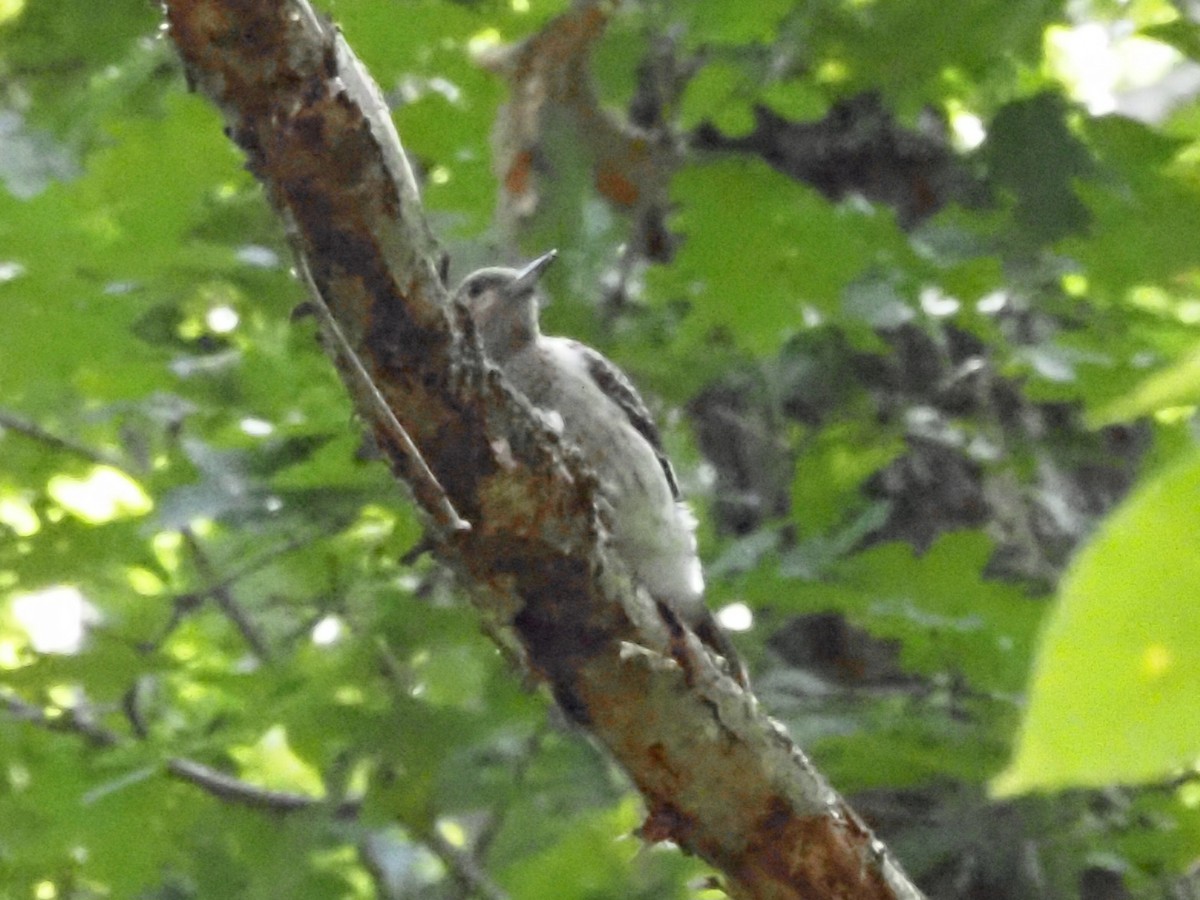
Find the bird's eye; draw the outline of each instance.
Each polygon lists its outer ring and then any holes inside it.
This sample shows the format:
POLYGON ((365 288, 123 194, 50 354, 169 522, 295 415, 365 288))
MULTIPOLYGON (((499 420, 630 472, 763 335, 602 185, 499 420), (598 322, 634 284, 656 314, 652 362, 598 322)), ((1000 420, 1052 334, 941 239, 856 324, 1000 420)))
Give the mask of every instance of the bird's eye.
POLYGON ((472 299, 476 299, 483 293, 484 287, 481 281, 476 281, 469 284, 467 288, 468 297, 472 299))

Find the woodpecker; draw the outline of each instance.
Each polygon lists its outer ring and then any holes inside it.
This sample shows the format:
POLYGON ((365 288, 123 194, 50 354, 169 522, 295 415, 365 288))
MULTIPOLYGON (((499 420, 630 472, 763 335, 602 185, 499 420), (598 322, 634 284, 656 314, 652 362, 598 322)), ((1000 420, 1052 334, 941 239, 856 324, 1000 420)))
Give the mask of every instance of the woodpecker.
POLYGON ((497 267, 482 268, 467 276, 456 290, 455 300, 466 305, 478 330, 486 356, 571 445, 575 446, 597 475, 601 503, 607 505, 614 547, 639 582, 727 663, 734 677, 745 687, 747 682, 744 668, 727 634, 715 621, 703 598, 704 584, 695 537, 696 520, 682 498, 674 471, 663 449, 661 437, 647 406, 627 376, 599 352, 573 339, 542 335, 539 326, 539 279, 558 254, 553 249, 520 269, 497 267))

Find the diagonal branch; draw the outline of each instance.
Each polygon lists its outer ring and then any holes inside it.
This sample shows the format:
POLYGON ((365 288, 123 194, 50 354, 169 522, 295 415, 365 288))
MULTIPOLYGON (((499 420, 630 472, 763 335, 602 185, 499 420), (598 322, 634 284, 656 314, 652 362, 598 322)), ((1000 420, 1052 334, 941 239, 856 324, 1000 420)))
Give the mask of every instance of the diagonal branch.
MULTIPOLYGON (((608 748, 641 792, 650 812, 641 834, 650 841, 670 839, 723 871, 735 898, 894 900, 921 896, 886 850, 779 727, 714 664, 689 632, 673 634, 609 547, 594 499, 594 477, 483 361, 468 317, 451 307, 438 275, 438 257, 403 150, 378 91, 340 35, 302 0, 166 0, 167 18, 190 81, 222 110, 229 132, 268 194, 341 336, 331 354, 358 408, 399 478, 413 471, 399 434, 407 435, 456 514, 471 526, 442 536, 434 550, 472 589, 479 609, 496 634, 513 636, 566 714, 608 748), (379 420, 379 398, 393 412, 399 432, 379 420)), ((423 484, 413 490, 431 522, 439 521, 423 484)), ((588 15, 591 4, 577 2, 566 15, 588 15)))
MULTIPOLYGON (((234 804, 271 813, 283 814, 302 811, 327 804, 327 801, 309 795, 271 789, 251 784, 205 764, 190 759, 175 757, 166 761, 167 771, 177 778, 195 785, 216 798, 234 804)), ((332 814, 339 818, 355 818, 361 809, 361 802, 352 798, 342 800, 332 807, 332 814)))
POLYGON ((44 444, 52 449, 73 455, 96 464, 110 467, 128 474, 129 468, 121 459, 106 451, 92 447, 73 438, 53 432, 34 421, 7 410, 0 410, 0 434, 8 430, 44 444))
POLYGON ((204 593, 210 595, 227 618, 232 622, 257 659, 264 662, 271 659, 271 650, 259 627, 235 599, 230 585, 219 580, 210 560, 190 527, 184 527, 181 531, 182 538, 189 550, 201 577, 208 585, 204 593))
POLYGON ((376 428, 392 439, 393 461, 399 470, 398 474, 410 485, 421 508, 431 516, 443 539, 468 530, 471 526, 461 519, 405 429, 397 419, 332 315, 301 254, 298 260, 298 272, 314 301, 313 307, 323 330, 333 343, 333 353, 339 361, 339 367, 350 377, 361 396, 366 398, 376 428))
POLYGON ((56 710, 56 714, 52 714, 42 707, 25 701, 4 690, 0 695, 0 704, 11 718, 29 723, 48 730, 64 732, 80 735, 91 745, 99 747, 113 747, 121 743, 121 736, 95 720, 85 708, 65 708, 56 710))

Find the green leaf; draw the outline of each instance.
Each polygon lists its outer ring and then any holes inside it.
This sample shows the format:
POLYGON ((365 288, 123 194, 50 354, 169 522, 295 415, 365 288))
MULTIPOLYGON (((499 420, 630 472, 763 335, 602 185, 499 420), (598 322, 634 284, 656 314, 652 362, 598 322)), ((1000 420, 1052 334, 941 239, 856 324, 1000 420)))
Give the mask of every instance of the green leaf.
POLYGON ((920 266, 890 213, 846 204, 837 206, 757 160, 740 158, 693 165, 676 174, 671 192, 680 209, 673 224, 685 239, 672 267, 652 269, 647 275, 656 297, 665 302, 689 301, 692 310, 682 325, 684 335, 701 344, 712 336, 757 354, 773 353, 790 336, 805 328, 805 310, 818 310, 841 319, 851 330, 870 335, 860 316, 843 308, 843 291, 872 267, 920 266))
POLYGON ((1087 149, 1066 125, 1067 107, 1059 96, 1047 93, 1008 105, 998 113, 991 124, 988 139, 981 152, 989 165, 994 182, 1011 192, 1015 199, 1015 216, 1024 236, 1036 242, 1048 242, 1082 229, 1087 222, 1087 210, 1075 193, 1073 181, 1090 173, 1092 166, 1087 149))
MULTIPOLYGON (((104 5, 104 15, 99 16, 90 0, 27 0, 15 20, 2 25, 4 81, 32 95, 31 111, 39 124, 48 124, 59 134, 87 142, 93 137, 90 133, 114 86, 121 85, 132 74, 135 81, 143 82, 156 75, 160 86, 168 79, 161 78, 165 47, 137 39, 152 35, 162 16, 152 5, 133 0, 112 0, 104 5), (141 67, 135 60, 157 57, 157 73, 141 67)), ((127 105, 121 114, 129 117, 131 107, 127 105)), ((12 93, 5 99, 5 105, 14 101, 12 93)))
POLYGON ((806 536, 826 534, 846 521, 848 516, 860 514, 871 502, 864 496, 856 496, 864 481, 904 452, 906 444, 896 435, 882 434, 876 425, 867 426, 859 420, 831 424, 808 442, 798 463, 792 485, 792 507, 796 526, 800 534, 806 536))
POLYGON ((716 61, 702 68, 689 82, 680 105, 681 126, 691 129, 706 121, 711 122, 725 134, 734 137, 745 135, 753 129, 755 120, 750 103, 752 88, 741 68, 732 64, 716 61))
POLYGON ((1086 138, 1099 157, 1099 177, 1078 183, 1075 188, 1088 209, 1091 226, 1087 234, 1074 234, 1060 244, 1062 250, 1081 263, 1091 291, 1105 300, 1123 300, 1132 288, 1149 284, 1167 286, 1189 276, 1200 264, 1200 188, 1195 181, 1193 169, 1179 158, 1186 145, 1140 123, 1114 116, 1087 122, 1086 138))
POLYGON ((775 82, 764 87, 761 93, 761 101, 766 106, 783 117, 792 120, 810 120, 819 119, 827 113, 829 106, 828 96, 808 79, 798 78, 775 82))
POLYGON ((642 883, 666 862, 652 854, 641 854, 639 842, 625 839, 638 824, 638 810, 631 798, 617 807, 572 816, 569 828, 559 828, 560 839, 554 845, 511 866, 499 875, 501 883, 513 897, 552 897, 558 900, 594 900, 601 897, 648 898, 683 898, 682 883, 642 883))
POLYGON ((1200 347, 1190 354, 1147 378, 1132 390, 1089 415, 1088 422, 1093 427, 1100 427, 1117 422, 1126 421, 1153 414, 1172 407, 1193 406, 1200 403, 1200 347))
POLYGON ((775 39, 781 22, 793 9, 795 5, 791 0, 764 0, 751 4, 730 3, 725 0, 694 0, 684 7, 689 26, 688 39, 693 46, 708 44, 727 44, 738 45, 750 43, 768 42, 775 39))
POLYGON ((980 577, 995 547, 987 536, 973 532, 956 532, 944 535, 922 556, 900 542, 881 545, 840 561, 818 583, 806 584, 802 590, 782 591, 774 578, 747 586, 746 595, 752 604, 800 613, 838 611, 876 636, 901 640, 901 663, 906 669, 920 673, 961 675, 978 688, 993 691, 1014 691, 1025 675, 1029 649, 1042 611, 1020 588, 980 577))
MULTIPOLYGON (((1060 17, 1061 0, 1023 0, 1013 3, 997 3, 992 0, 964 0, 950 8, 937 0, 898 0, 894 2, 850 3, 833 1, 817 4, 804 21, 807 56, 811 59, 810 68, 847 94, 859 91, 882 91, 899 109, 913 114, 939 97, 967 97, 994 102, 989 86, 995 82, 1011 95, 1014 80, 1022 79, 1026 87, 1032 79, 1031 70, 1039 63, 1045 27, 1060 17)), ((728 7, 741 9, 740 3, 728 7)))
POLYGON ((1073 564, 1041 640, 1030 689, 1029 705, 1011 765, 992 785, 995 795, 1008 796, 1029 791, 1156 780, 1192 763, 1200 751, 1200 621, 1200 559, 1195 552, 1200 535, 1200 456, 1194 453, 1173 468, 1156 476, 1113 514, 1073 564))
POLYGON ((70 185, 57 184, 30 201, 20 202, 0 193, 0 245, 4 246, 2 262, 19 265, 18 277, 0 283, 0 304, 7 325, 0 332, 0 357, 22 361, 0 368, 0 392, 11 397, 40 399, 69 385, 103 398, 145 396, 164 381, 164 351, 130 340, 138 318, 161 302, 167 276, 196 261, 197 252, 191 231, 222 181, 242 184, 248 176, 238 170, 236 156, 220 133, 219 118, 197 98, 173 97, 164 116, 154 120, 130 119, 114 127, 114 143, 88 157, 88 175, 70 185))
POLYGON ((835 732, 812 743, 812 749, 823 770, 843 791, 854 792, 876 788, 892 790, 905 786, 918 786, 936 780, 952 779, 973 784, 982 783, 1003 761, 1003 743, 989 734, 1000 729, 986 727, 997 722, 996 705, 980 700, 959 700, 957 708, 947 708, 935 698, 923 705, 903 694, 881 697, 856 717, 857 729, 845 734, 848 715, 829 715, 842 733, 835 732))
POLYGON ((1148 26, 1139 31, 1142 36, 1167 44, 1193 60, 1200 59, 1200 30, 1195 23, 1182 17, 1171 22, 1148 26))

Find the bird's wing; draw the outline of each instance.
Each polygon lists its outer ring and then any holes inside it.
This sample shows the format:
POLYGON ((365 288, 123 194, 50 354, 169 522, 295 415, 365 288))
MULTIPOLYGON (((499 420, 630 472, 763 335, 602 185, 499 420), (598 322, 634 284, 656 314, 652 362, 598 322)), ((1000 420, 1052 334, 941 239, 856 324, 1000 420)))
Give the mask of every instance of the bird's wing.
POLYGON ((581 343, 571 341, 585 361, 588 373, 600 390, 614 402, 626 415, 633 428, 643 436, 653 449, 662 467, 674 498, 681 499, 681 494, 673 468, 664 450, 660 433, 644 401, 628 377, 609 360, 597 351, 581 343))

